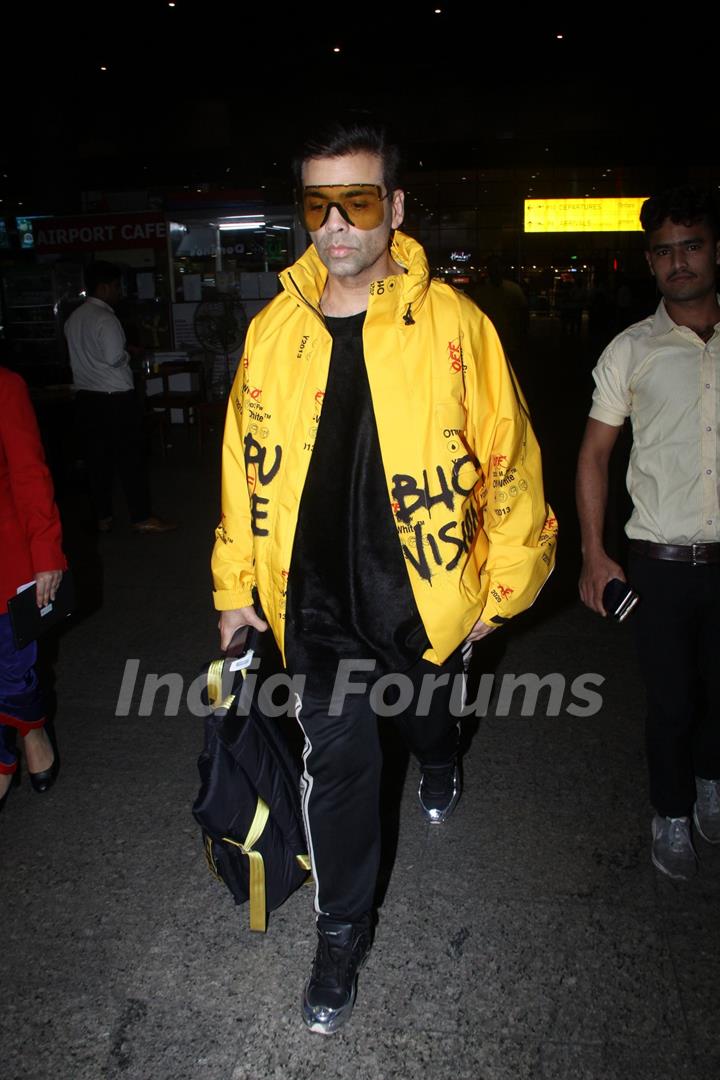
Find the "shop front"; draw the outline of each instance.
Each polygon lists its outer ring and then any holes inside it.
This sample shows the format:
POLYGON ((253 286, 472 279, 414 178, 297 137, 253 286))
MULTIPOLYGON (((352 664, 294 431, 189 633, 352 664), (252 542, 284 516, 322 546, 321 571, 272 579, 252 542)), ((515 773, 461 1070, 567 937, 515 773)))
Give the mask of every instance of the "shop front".
POLYGON ((34 384, 70 382, 63 326, 70 313, 84 298, 83 267, 97 258, 115 263, 122 270, 123 298, 117 309, 132 354, 154 363, 168 356, 202 354, 208 370, 208 392, 211 397, 225 396, 232 379, 249 321, 278 291, 277 273, 292 262, 305 243, 305 233, 295 224, 292 207, 266 208, 260 200, 223 200, 223 193, 214 194, 215 205, 204 205, 190 196, 163 212, 113 213, 63 217, 28 217, 15 221, 18 251, 5 262, 2 276, 4 359, 34 384))

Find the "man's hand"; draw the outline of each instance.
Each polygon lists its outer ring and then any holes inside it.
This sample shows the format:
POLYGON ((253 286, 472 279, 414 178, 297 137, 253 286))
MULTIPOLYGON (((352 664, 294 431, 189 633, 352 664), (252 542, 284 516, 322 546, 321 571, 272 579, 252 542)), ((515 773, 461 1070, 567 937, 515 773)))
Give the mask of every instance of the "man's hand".
POLYGON ((602 602, 602 594, 607 583, 615 577, 625 582, 625 576, 621 567, 607 556, 602 543, 604 518, 607 500, 609 460, 621 429, 590 418, 587 423, 579 454, 576 484, 576 495, 583 550, 583 563, 579 585, 580 597, 588 607, 602 616, 606 615, 602 602))
POLYGON ((257 615, 252 605, 238 609, 234 609, 221 612, 218 627, 220 631, 220 647, 222 651, 226 650, 233 636, 238 629, 245 626, 251 626, 261 632, 268 630, 268 624, 257 615))
POLYGON ((63 570, 52 570, 48 571, 37 572, 35 576, 36 584, 36 598, 38 608, 42 608, 55 599, 56 593, 63 576, 63 570))
POLYGON ((498 624, 486 624, 479 619, 475 624, 465 640, 465 643, 473 643, 480 640, 498 628, 498 624))
POLYGON ((579 590, 582 601, 592 610, 606 618, 607 613, 603 606, 602 597, 605 587, 610 580, 616 578, 624 582, 626 578, 621 566, 610 559, 603 550, 591 556, 585 556, 579 581, 579 590))

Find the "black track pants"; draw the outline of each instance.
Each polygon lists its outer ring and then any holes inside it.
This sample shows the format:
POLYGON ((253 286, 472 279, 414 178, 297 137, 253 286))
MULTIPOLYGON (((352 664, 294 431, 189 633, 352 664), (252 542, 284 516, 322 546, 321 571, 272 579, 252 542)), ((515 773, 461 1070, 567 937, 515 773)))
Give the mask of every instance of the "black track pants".
POLYGON ((372 908, 379 866, 381 844, 379 802, 382 761, 378 724, 391 723, 397 725, 421 764, 450 764, 457 750, 459 711, 463 700, 462 659, 458 649, 441 668, 421 660, 407 672, 377 680, 362 672, 354 672, 350 681, 356 685, 367 683, 363 693, 336 693, 331 699, 326 690, 314 691, 312 676, 307 676, 303 697, 297 699, 297 717, 305 736, 303 809, 316 886, 316 911, 353 922, 372 908), (396 716, 385 717, 380 702, 381 691, 392 711, 402 707, 396 716), (433 694, 431 679, 438 678, 447 685, 436 685, 433 694))

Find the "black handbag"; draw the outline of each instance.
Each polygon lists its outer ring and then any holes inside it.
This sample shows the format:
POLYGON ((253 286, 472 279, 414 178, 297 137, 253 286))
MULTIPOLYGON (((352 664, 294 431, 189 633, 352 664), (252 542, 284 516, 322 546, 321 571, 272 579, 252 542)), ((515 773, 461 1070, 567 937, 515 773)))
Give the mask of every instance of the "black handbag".
POLYGON ((202 831, 209 871, 229 888, 237 904, 249 901, 250 930, 266 931, 268 912, 280 907, 287 897, 308 879, 310 867, 302 819, 300 797, 300 765, 290 751, 277 722, 264 716, 257 702, 256 685, 270 673, 275 657, 260 656, 260 670, 257 680, 247 678, 254 655, 271 651, 268 641, 270 634, 248 634, 248 650, 242 658, 213 661, 207 668, 207 702, 214 710, 205 720, 205 746, 197 761, 202 785, 192 811, 202 831))

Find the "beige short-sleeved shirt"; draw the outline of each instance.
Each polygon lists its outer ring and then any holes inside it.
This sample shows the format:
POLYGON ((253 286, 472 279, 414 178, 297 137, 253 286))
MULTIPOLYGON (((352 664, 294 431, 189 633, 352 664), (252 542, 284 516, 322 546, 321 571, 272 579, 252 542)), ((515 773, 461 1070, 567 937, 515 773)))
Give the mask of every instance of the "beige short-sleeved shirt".
POLYGON ((610 343, 601 356, 593 373, 596 385, 590 417, 612 426, 621 426, 628 416, 632 420, 633 442, 626 483, 635 508, 625 529, 629 538, 682 545, 720 541, 720 443, 717 439, 720 421, 720 322, 707 344, 692 329, 674 324, 661 300, 655 314, 625 330, 610 343))

